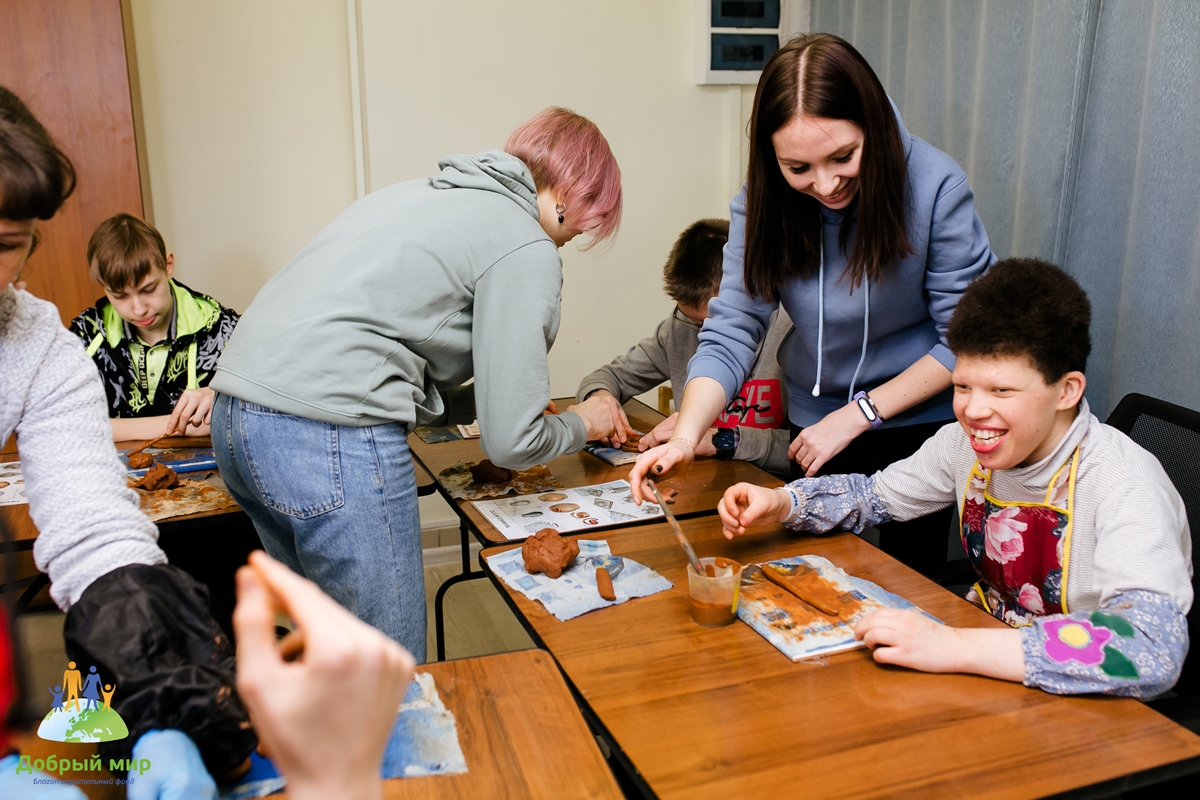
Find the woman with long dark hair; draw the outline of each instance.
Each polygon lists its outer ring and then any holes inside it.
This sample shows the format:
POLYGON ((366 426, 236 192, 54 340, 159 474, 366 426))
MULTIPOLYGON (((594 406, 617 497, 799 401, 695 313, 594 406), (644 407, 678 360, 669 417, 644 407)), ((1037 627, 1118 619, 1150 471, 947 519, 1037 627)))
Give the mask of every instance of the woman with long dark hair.
MULTIPOLYGON (((789 449, 796 477, 821 473, 872 472, 911 454, 940 426, 953 418, 949 388, 953 361, 944 333, 959 297, 969 283, 995 261, 963 170, 949 156, 908 133, 871 67, 851 44, 829 33, 798 36, 779 50, 765 66, 754 100, 747 182, 731 205, 731 224, 720 294, 713 301, 689 375, 673 440, 642 455, 631 475, 635 493, 642 494, 642 478, 691 461, 698 441, 741 384, 770 314, 781 303, 795 323, 795 333, 781 344, 779 360, 788 381, 793 441, 789 449)), ((900 546, 895 550, 909 561, 927 561, 900 546)))

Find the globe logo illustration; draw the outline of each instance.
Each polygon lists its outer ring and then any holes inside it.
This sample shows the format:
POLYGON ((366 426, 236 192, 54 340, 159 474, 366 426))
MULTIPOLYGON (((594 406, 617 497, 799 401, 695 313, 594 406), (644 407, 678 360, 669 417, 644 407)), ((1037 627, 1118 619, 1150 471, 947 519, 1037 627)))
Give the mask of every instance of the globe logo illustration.
POLYGON ((119 740, 128 736, 128 728, 120 715, 110 706, 116 685, 103 684, 95 666, 91 666, 85 679, 72 660, 64 674, 62 684, 48 689, 54 699, 53 705, 40 724, 37 735, 44 740, 75 743, 89 743, 119 740))

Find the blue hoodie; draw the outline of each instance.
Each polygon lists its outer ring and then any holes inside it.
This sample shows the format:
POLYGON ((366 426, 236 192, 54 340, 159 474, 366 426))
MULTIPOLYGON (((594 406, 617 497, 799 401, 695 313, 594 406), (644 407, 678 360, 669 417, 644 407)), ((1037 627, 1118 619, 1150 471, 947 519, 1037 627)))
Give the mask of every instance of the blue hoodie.
MULTIPOLYGON (((849 254, 838 245, 842 213, 821 206, 824 249, 821 273, 793 281, 781 291, 781 302, 796 327, 780 346, 778 359, 787 380, 792 424, 807 427, 848 403, 853 393, 882 385, 928 353, 951 370, 955 361, 944 336, 951 316, 966 286, 997 260, 975 208, 965 173, 952 158, 910 133, 896 114, 906 156, 908 203, 907 231, 915 252, 893 266, 884 280, 874 284, 866 282, 855 291, 842 277, 849 254)), ((743 276, 746 223, 746 191, 745 186, 730 204, 730 236, 724 251, 724 273, 718 297, 712 299, 697 353, 689 363, 689 380, 702 375, 719 381, 729 399, 743 383, 775 304, 748 295, 743 276)), ((952 419, 951 394, 949 390, 885 421, 886 427, 952 419)))

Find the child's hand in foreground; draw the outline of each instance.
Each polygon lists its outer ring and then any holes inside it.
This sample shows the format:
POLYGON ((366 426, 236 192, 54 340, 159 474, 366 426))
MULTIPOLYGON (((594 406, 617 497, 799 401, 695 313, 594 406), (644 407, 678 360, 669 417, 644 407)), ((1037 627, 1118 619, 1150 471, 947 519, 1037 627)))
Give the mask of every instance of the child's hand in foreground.
POLYGON ((413 672, 414 662, 410 654, 380 632, 357 619, 309 581, 298 576, 260 551, 237 574, 238 602, 233 619, 237 640, 237 687, 249 710, 262 743, 287 778, 289 797, 381 798, 382 794, 380 771, 384 748, 413 672), (304 636, 304 652, 292 663, 284 660, 275 642, 276 611, 288 613, 304 636))
POLYGON ((855 626, 855 637, 873 649, 873 657, 878 663, 892 664, 927 672, 959 672, 979 674, 1020 683, 1024 678, 1024 657, 1019 630, 1013 629, 954 628, 937 622, 914 610, 881 609, 866 615, 855 626))
POLYGON ((768 523, 777 522, 785 518, 791 510, 791 499, 783 489, 770 489, 743 482, 735 485, 726 490, 718 505, 717 509, 723 524, 723 532, 727 539, 731 539, 736 535, 744 534, 748 526, 757 523, 768 523))
MULTIPOLYGON (((188 436, 187 427, 199 428, 210 424, 211 412, 215 397, 214 391, 208 388, 184 390, 168 421, 166 435, 188 436)), ((197 435, 198 431, 193 431, 193 435, 197 435)))

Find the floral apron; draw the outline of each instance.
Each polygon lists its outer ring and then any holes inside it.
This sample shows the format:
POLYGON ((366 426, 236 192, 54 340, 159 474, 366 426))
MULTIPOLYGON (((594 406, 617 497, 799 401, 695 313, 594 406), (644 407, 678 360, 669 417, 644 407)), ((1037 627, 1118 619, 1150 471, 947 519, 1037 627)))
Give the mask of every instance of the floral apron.
POLYGON ((982 606, 999 619, 1013 626, 1030 625, 1034 616, 1068 613, 1065 592, 1071 541, 1071 514, 1080 447, 1076 447, 1069 460, 1052 476, 1043 503, 1007 502, 990 495, 991 471, 974 464, 964 492, 961 533, 964 548, 980 579, 974 589, 982 606))

